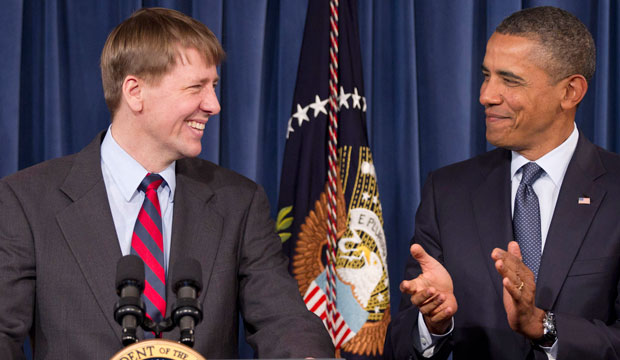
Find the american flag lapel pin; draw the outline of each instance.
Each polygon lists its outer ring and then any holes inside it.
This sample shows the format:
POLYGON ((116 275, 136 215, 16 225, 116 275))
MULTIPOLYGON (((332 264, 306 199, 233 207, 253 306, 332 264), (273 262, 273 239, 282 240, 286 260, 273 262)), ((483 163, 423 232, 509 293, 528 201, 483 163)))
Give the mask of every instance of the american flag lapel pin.
POLYGON ((578 199, 578 204, 581 205, 590 205, 591 200, 590 197, 584 196, 580 196, 578 199))

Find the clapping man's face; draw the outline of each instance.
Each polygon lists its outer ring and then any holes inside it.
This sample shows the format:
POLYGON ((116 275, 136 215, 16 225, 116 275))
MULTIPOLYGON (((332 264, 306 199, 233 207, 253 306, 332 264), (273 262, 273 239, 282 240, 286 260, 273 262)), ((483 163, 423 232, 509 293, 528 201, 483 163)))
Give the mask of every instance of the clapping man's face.
POLYGON ((557 121, 561 108, 560 103, 565 91, 564 80, 554 81, 542 66, 545 61, 552 61, 545 56, 542 48, 538 42, 524 37, 494 33, 489 40, 482 67, 484 78, 480 91, 480 103, 485 107, 486 119, 486 135, 488 142, 498 147, 516 151, 533 161, 556 147, 566 138, 565 122, 557 121))

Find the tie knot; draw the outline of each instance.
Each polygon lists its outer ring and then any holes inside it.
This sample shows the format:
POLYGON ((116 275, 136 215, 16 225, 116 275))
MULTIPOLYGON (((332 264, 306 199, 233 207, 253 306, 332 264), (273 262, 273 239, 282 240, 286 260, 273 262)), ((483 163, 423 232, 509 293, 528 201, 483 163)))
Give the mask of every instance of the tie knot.
POLYGON ((145 177, 140 184, 138 188, 140 191, 147 192, 147 190, 157 190, 163 182, 164 181, 162 177, 158 174, 153 174, 149 173, 145 177))
POLYGON ((523 165, 522 170, 522 178, 521 183, 524 183, 530 186, 545 172, 541 167, 534 162, 528 162, 527 164, 523 165))

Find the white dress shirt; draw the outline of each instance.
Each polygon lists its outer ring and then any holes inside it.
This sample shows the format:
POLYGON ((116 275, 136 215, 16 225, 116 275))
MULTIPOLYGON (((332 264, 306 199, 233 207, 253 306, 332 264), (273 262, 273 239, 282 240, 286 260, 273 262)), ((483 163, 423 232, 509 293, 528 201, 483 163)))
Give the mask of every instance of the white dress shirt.
MULTIPOLYGON (((110 126, 101 145, 101 168, 118 240, 123 256, 130 254, 133 231, 138 214, 144 200, 145 194, 138 190, 138 186, 148 173, 141 165, 124 150, 120 146, 114 139, 110 126)), ((162 217, 162 228, 164 248, 164 269, 167 275, 170 250, 174 193, 176 185, 175 168, 175 161, 159 174, 164 179, 164 183, 157 190, 162 217)))
MULTIPOLYGON (((541 237, 542 241, 541 248, 543 252, 558 196, 566 171, 577 145, 579 134, 575 124, 572 133, 562 144, 535 161, 545 172, 536 181, 532 186, 538 198, 541 218, 541 237)), ((443 335, 431 334, 425 324, 423 316, 420 312, 418 318, 418 329, 420 336, 420 341, 423 351, 422 355, 428 358, 434 355, 434 348, 438 341, 452 332, 454 325, 454 319, 449 331, 443 335)), ((531 161, 512 150, 511 169, 511 207, 513 214, 516 193, 522 177, 521 167, 531 161)), ((558 345, 556 340, 552 347, 543 347, 549 359, 553 360, 557 358, 558 345)))

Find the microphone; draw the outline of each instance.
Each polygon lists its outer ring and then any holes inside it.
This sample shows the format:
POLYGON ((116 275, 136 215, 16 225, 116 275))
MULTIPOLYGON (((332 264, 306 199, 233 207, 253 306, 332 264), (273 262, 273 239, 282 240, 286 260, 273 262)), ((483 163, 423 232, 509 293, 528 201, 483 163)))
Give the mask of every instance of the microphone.
POLYGON ((114 310, 114 315, 115 319, 122 327, 122 342, 124 346, 137 342, 136 328, 141 325, 144 320, 145 314, 145 305, 141 298, 141 294, 144 289, 145 270, 143 261, 138 256, 132 255, 128 255, 121 258, 117 264, 116 283, 117 294, 120 298, 115 305, 114 310))
POLYGON ((189 347, 193 347, 194 343, 194 328, 203 318, 202 308, 197 299, 202 289, 202 274, 200 262, 192 258, 184 258, 176 262, 173 269, 173 288, 174 292, 177 296, 177 301, 172 312, 173 323, 178 326, 180 331, 180 342, 189 347))

